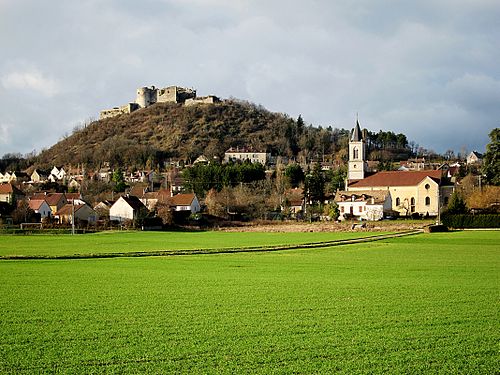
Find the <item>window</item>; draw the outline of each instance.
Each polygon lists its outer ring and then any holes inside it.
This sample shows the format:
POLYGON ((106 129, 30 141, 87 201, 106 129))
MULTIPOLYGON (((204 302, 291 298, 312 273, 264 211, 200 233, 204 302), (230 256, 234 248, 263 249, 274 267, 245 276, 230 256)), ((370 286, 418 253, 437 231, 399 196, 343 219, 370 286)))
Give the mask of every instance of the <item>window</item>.
POLYGON ((430 197, 426 197, 425 200, 425 205, 429 206, 430 204, 430 197))
POLYGON ((344 213, 344 206, 341 206, 340 208, 340 212, 343 213, 344 213))
POLYGON ((410 210, 413 214, 415 211, 415 199, 413 196, 410 201, 410 210))
POLYGON ((363 207, 361 206, 359 206, 359 212, 362 212, 363 211, 363 207))
POLYGON ((444 197, 444 205, 448 205, 449 201, 449 197, 444 197))
POLYGON ((430 189, 430 185, 429 184, 425 184, 425 186, 424 186, 426 190, 429 190, 430 189))
POLYGON ((353 159, 356 159, 354 160, 358 159, 359 155, 359 151, 357 147, 354 147, 353 152, 353 159))
POLYGON ((398 196, 396 199, 396 206, 400 206, 401 202, 400 204, 400 199, 398 196))

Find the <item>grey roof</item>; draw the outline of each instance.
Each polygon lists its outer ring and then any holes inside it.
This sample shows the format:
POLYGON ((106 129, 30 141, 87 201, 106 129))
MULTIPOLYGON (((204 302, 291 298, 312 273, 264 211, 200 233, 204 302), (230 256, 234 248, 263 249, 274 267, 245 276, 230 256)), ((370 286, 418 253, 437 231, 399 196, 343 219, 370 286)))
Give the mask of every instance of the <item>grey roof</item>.
POLYGON ((362 140, 362 132, 358 121, 357 120, 355 128, 353 129, 351 137, 351 141, 353 141, 358 142, 362 140))

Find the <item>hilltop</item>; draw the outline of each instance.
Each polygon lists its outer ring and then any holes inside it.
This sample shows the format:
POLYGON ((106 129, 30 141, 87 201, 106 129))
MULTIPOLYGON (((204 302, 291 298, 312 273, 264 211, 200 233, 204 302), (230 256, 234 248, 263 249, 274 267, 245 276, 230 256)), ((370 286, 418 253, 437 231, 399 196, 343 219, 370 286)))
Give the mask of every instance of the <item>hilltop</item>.
POLYGON ((336 144, 332 142, 332 129, 328 130, 305 126, 300 117, 298 121, 284 114, 270 112, 261 106, 237 100, 227 100, 220 103, 187 106, 177 103, 158 103, 131 113, 95 121, 80 129, 76 129, 73 133, 39 155, 37 164, 41 166, 62 165, 81 163, 95 166, 107 161, 113 165, 128 166, 140 166, 148 163, 159 163, 171 159, 192 161, 202 154, 208 157, 222 156, 230 146, 245 146, 283 156, 295 156, 301 153, 306 156, 320 153, 332 153, 336 144))

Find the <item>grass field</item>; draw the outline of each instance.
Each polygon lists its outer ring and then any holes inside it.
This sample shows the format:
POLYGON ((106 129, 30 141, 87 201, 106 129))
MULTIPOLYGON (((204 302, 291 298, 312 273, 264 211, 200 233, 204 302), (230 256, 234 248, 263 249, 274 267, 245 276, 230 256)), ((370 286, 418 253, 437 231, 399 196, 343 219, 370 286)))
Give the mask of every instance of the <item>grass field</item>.
POLYGON ((454 232, 421 235, 369 243, 330 248, 275 252, 161 257, 71 260, 0 261, 0 373, 301 373, 392 373, 493 374, 499 372, 499 310, 500 232, 454 232))
POLYGON ((62 255, 108 253, 143 251, 205 249, 292 244, 298 244, 354 238, 384 233, 355 232, 283 233, 264 233, 203 231, 197 232, 121 232, 104 232, 81 235, 0 235, 0 256, 23 255, 49 255, 58 256, 62 255))

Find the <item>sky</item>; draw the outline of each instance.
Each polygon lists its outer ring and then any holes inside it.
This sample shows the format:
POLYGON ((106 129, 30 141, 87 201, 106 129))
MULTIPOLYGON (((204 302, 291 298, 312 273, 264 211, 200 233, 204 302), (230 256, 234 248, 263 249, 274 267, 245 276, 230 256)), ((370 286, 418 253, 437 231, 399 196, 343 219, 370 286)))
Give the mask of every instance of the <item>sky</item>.
POLYGON ((441 153, 451 149, 456 152, 485 151, 489 132, 500 124, 500 0, 350 0, 133 0, 0 0, 0 154, 39 152, 72 133, 74 128, 99 117, 99 111, 135 101, 136 88, 144 86, 166 87, 172 85, 195 88, 198 94, 246 100, 295 118, 300 114, 307 123, 317 126, 352 129, 358 116, 361 127, 376 133, 380 130, 402 133, 419 146, 441 153))

